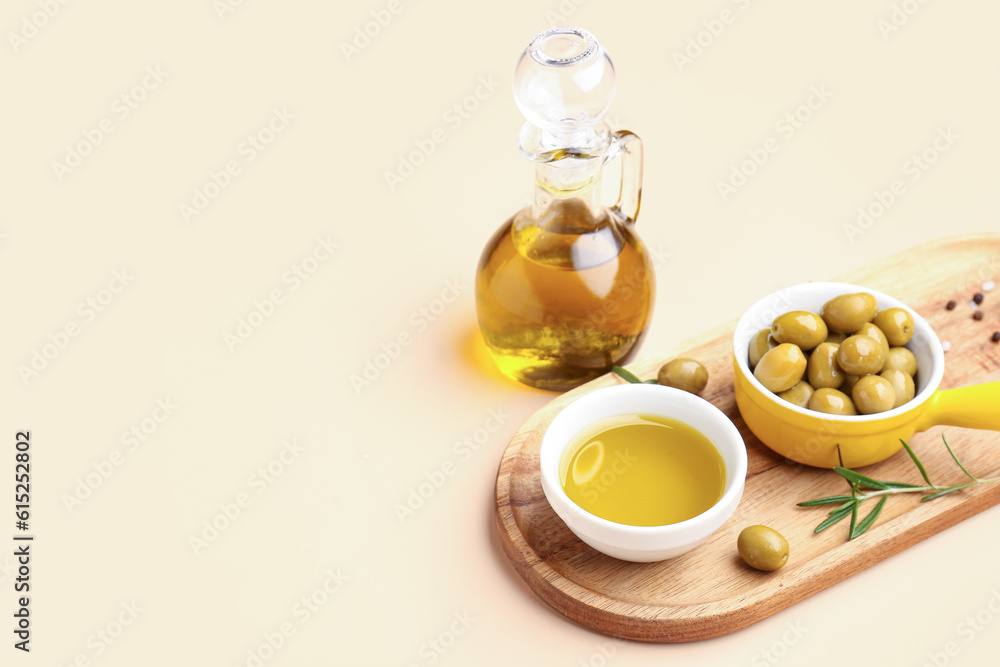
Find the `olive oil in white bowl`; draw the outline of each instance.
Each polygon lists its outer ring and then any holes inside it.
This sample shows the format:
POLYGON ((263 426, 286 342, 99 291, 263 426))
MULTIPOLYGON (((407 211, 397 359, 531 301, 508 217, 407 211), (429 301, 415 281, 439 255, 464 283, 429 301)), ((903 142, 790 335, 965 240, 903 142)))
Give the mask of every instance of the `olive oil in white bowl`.
MULTIPOLYGON (((619 559, 640 562, 658 561, 680 555, 702 543, 731 517, 742 497, 747 469, 746 449, 739 432, 728 417, 708 401, 687 392, 664 386, 645 384, 626 384, 599 389, 582 396, 562 410, 554 419, 544 434, 540 451, 540 467, 542 487, 548 502, 573 533, 596 550, 619 559), (716 451, 723 464, 723 484, 720 498, 703 512, 678 522, 656 525, 636 525, 609 520, 583 507, 572 499, 563 485, 562 470, 569 472, 574 456, 603 421, 618 418, 632 419, 637 415, 668 423, 681 422, 706 438, 716 451)), ((614 459, 606 459, 602 461, 592 460, 599 483, 601 473, 609 470, 614 474, 614 459)), ((581 481, 586 476, 588 461, 584 460, 577 465, 581 481)), ((684 472, 691 473, 695 469, 680 461, 684 472)), ((632 509, 626 509, 626 519, 631 518, 632 509)), ((635 466, 642 465, 641 461, 630 461, 635 466)), ((613 481, 606 473, 605 482, 613 481)))
POLYGON ((560 481, 568 497, 584 510, 607 520, 632 526, 654 526, 678 523, 692 518, 708 510, 722 497, 726 479, 725 465, 719 452, 706 436, 682 421, 649 415, 632 414, 613 417, 597 422, 586 429, 564 451, 560 467, 560 481))

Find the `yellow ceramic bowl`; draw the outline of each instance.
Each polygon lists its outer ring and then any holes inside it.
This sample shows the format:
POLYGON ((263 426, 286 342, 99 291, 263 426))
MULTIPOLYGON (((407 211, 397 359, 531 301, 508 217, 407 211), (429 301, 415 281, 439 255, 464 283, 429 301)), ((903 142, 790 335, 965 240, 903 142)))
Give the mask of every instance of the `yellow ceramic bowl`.
POLYGON ((945 356, 940 341, 927 321, 900 301, 874 290, 844 283, 825 282, 795 285, 765 297, 749 309, 738 322, 733 339, 735 396, 743 419, 754 434, 769 448, 794 461, 817 467, 839 466, 838 445, 845 466, 855 468, 882 461, 901 449, 901 442, 935 425, 941 425, 1000 430, 1000 381, 949 390, 938 390, 944 371, 945 356), (879 310, 896 306, 908 310, 915 320, 915 335, 906 346, 915 354, 918 366, 916 394, 913 400, 895 409, 874 415, 843 416, 823 414, 793 405, 771 393, 754 376, 748 365, 749 340, 760 330, 769 327, 776 316, 792 310, 804 310, 819 313, 824 303, 835 296, 853 292, 868 292, 877 298, 879 310))

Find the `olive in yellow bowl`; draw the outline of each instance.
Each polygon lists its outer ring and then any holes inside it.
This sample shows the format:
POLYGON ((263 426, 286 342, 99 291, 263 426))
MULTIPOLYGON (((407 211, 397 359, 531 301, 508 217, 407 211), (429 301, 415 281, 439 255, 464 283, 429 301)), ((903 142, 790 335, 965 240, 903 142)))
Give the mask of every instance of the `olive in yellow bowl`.
MULTIPOLYGON (((938 390, 944 373, 944 353, 939 340, 928 322, 898 299, 870 289, 844 283, 818 282, 792 286, 765 297, 748 309, 738 323, 733 340, 734 390, 739 411, 751 431, 769 448, 794 461, 818 467, 833 467, 842 464, 852 469, 882 461, 901 449, 901 439, 908 440, 915 434, 938 424, 1000 431, 1000 381, 947 390, 938 390), (759 380, 750 366, 751 345, 755 343, 754 357, 761 353, 760 330, 773 326, 777 317, 789 312, 822 313, 824 306, 839 296, 859 294, 870 295, 834 302, 842 308, 834 313, 831 335, 855 333, 878 313, 890 312, 885 318, 897 326, 884 325, 894 333, 912 326, 912 332, 905 346, 891 347, 888 359, 881 341, 865 336, 849 345, 857 370, 878 367, 884 371, 915 364, 917 368, 912 400, 875 414, 852 414, 845 404, 842 414, 819 412, 784 399, 774 392, 797 379, 809 380, 808 361, 804 367, 797 355, 789 349, 774 358, 773 371, 758 373, 771 385, 771 389, 759 380), (871 354, 877 362, 866 361, 871 354)), ((903 377, 874 375, 859 390, 873 401, 886 401, 888 383, 910 390, 903 377)), ((835 408, 836 399, 852 394, 854 388, 841 385, 840 389, 816 388, 809 403, 835 408)), ((769 354, 788 344, 781 343, 760 355, 757 368, 769 354)), ((830 384, 829 373, 816 372, 821 376, 830 384)), ((818 340, 818 332, 813 332, 808 342, 818 340)), ((903 340, 893 334, 887 342, 903 340)))

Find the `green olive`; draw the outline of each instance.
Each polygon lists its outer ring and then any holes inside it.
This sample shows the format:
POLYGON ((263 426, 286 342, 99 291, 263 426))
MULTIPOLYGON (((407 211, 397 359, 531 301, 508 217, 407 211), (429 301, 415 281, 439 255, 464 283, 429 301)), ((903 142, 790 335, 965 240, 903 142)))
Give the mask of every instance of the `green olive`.
POLYGON ((821 314, 829 329, 835 332, 849 334, 855 333, 866 323, 871 322, 877 310, 877 303, 871 295, 864 293, 856 293, 837 296, 826 302, 822 308, 821 314))
POLYGON ((880 375, 892 384, 895 394, 895 401, 892 407, 895 408, 901 406, 914 398, 915 392, 915 385, 912 377, 903 371, 898 369, 891 369, 883 371, 880 375))
POLYGON ((806 370, 807 362, 805 357, 800 348, 793 344, 783 343, 768 351, 761 359, 754 371, 755 377, 770 391, 774 393, 780 393, 790 389, 801 380, 806 370))
POLYGON ((845 374, 843 384, 839 388, 842 392, 849 396, 850 396, 854 386, 861 377, 856 375, 850 374, 845 374))
POLYGON ((889 308, 878 313, 874 318, 874 322, 885 334, 890 344, 895 347, 903 346, 912 338, 914 331, 914 319, 908 311, 902 308, 889 308))
POLYGON ((871 312, 873 317, 878 311, 878 306, 877 301, 875 297, 869 293, 862 292, 863 293, 859 293, 866 306, 871 312))
POLYGON ((738 551, 743 560, 750 566, 756 569, 764 571, 774 571, 787 564, 789 553, 789 546, 787 541, 780 533, 769 527, 762 525, 753 525, 743 529, 738 537, 737 544, 738 551))
POLYGON ((885 351, 878 339, 867 336, 855 335, 848 338, 838 348, 838 361, 841 369, 850 374, 861 376, 880 372, 883 368, 885 360, 885 351))
POLYGON ((803 311, 792 311, 777 317, 772 323, 771 334, 778 343, 791 343, 796 345, 803 351, 811 350, 826 339, 828 332, 827 326, 823 319, 814 313, 803 311))
POLYGON ((882 344, 884 355, 886 358, 889 353, 890 347, 889 343, 884 333, 879 327, 872 323, 867 323, 861 327, 855 335, 862 335, 871 337, 877 339, 882 344))
POLYGON ((851 398, 846 394, 836 389, 827 388, 823 388, 815 391, 809 403, 808 409, 829 414, 842 415, 856 415, 857 412, 851 398))
POLYGON ((700 394, 708 383, 708 373, 704 366, 695 360, 687 358, 678 358, 670 361, 662 366, 659 370, 657 380, 659 384, 677 388, 695 394, 700 394))
POLYGON ((779 397, 793 404, 803 408, 807 407, 811 397, 814 392, 814 388, 807 382, 801 381, 790 389, 784 392, 778 394, 779 397))
POLYGON ((826 342, 833 343, 838 345, 846 339, 847 335, 843 333, 834 332, 830 332, 826 338, 826 342))
POLYGON ((892 347, 886 360, 884 370, 891 369, 896 369, 901 370, 914 378, 917 372, 917 363, 914 355, 909 349, 902 347, 892 347))
POLYGON ((844 380, 845 373, 841 370, 837 361, 838 345, 832 343, 824 342, 817 346, 808 359, 807 370, 809 382, 814 388, 839 388, 844 380))
POLYGON ((765 353, 773 347, 777 345, 777 343, 772 344, 770 340, 770 329, 762 329, 752 337, 749 346, 749 365, 751 370, 755 368, 765 353))
POLYGON ((896 400, 895 391, 891 382, 887 379, 877 375, 867 375, 859 380, 855 385, 852 391, 852 397, 857 410, 863 414, 873 414, 887 411, 893 408, 896 400))

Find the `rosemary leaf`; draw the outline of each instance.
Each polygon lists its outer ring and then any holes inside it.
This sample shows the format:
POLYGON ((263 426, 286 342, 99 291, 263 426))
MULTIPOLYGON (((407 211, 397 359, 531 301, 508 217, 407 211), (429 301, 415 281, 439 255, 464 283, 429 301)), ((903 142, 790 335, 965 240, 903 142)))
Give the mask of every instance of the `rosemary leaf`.
POLYGON ((799 503, 796 505, 803 507, 817 506, 827 504, 833 504, 853 501, 853 496, 840 495, 838 496, 832 496, 820 498, 799 503))
POLYGON ((637 376, 622 367, 618 366, 613 366, 612 371, 618 375, 622 378, 631 383, 644 383, 637 376))
POLYGON ((912 449, 905 440, 901 439, 900 440, 903 446, 913 461, 920 472, 923 478, 929 486, 933 486, 933 484, 930 480, 925 467, 912 449))
POLYGON ((851 495, 850 500, 835 508, 827 514, 831 515, 835 514, 847 508, 852 504, 858 502, 857 498, 851 495))
POLYGON ((849 539, 853 539, 865 533, 871 526, 879 516, 888 498, 888 495, 883 495, 875 507, 857 526, 855 531, 853 531, 849 539))
POLYGON ((858 512, 858 508, 861 502, 856 502, 852 509, 851 516, 851 521, 849 531, 849 535, 848 540, 853 539, 856 535, 858 512))
POLYGON ((921 502, 933 499, 947 494, 957 490, 979 485, 980 481, 978 480, 971 482, 944 488, 938 491, 937 492, 921 498, 921 502))
POLYGON ((947 440, 944 434, 942 432, 942 438, 947 449, 949 453, 955 462, 962 471, 972 480, 979 481, 978 479, 970 473, 968 471, 955 454, 947 440))
POLYGON ((839 467, 835 467, 833 470, 839 474, 850 482, 870 489, 883 490, 889 488, 886 484, 856 472, 847 468, 839 467))
POLYGON ((815 529, 813 533, 818 533, 835 524, 849 515, 852 511, 852 507, 856 507, 857 503, 856 502, 852 502, 851 506, 832 515, 819 524, 815 529))

